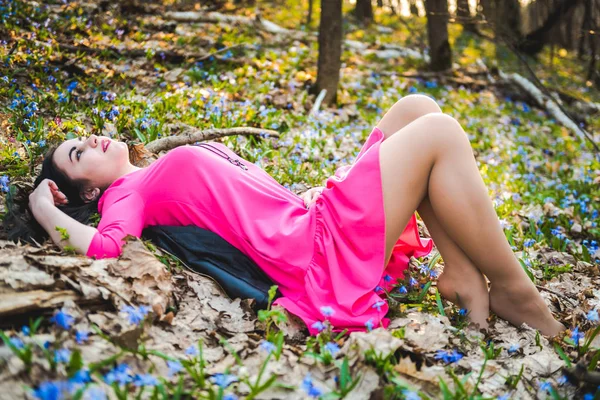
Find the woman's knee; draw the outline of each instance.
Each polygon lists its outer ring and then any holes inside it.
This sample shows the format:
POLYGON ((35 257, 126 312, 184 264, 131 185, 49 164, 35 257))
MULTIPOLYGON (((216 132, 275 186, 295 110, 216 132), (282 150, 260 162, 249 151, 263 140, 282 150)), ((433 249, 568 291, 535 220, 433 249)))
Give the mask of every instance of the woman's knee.
POLYGON ((387 138, 417 119, 428 114, 435 113, 441 113, 442 111, 434 100, 424 95, 418 95, 414 94, 405 97, 397 101, 389 110, 378 124, 378 128, 382 130, 387 138))
POLYGON ((418 118, 424 115, 432 113, 442 113, 441 109, 434 99, 428 96, 420 94, 412 94, 402 98, 396 102, 392 108, 403 110, 414 115, 414 119, 418 118))
POLYGON ((456 119, 449 115, 441 113, 432 113, 420 117, 417 122, 424 125, 421 130, 423 135, 435 141, 440 146, 445 149, 449 149, 455 146, 467 146, 471 149, 471 143, 466 133, 460 124, 456 119))

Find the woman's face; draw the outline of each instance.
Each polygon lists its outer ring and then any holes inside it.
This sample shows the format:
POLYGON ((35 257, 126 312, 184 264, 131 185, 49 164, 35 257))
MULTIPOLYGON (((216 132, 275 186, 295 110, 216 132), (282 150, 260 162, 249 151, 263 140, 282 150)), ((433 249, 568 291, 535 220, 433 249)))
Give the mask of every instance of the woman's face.
POLYGON ((129 164, 129 155, 126 143, 117 141, 106 137, 99 137, 93 134, 86 138, 78 138, 65 141, 55 151, 53 158, 55 166, 73 180, 87 182, 86 186, 105 189, 117 179, 121 177, 129 164))

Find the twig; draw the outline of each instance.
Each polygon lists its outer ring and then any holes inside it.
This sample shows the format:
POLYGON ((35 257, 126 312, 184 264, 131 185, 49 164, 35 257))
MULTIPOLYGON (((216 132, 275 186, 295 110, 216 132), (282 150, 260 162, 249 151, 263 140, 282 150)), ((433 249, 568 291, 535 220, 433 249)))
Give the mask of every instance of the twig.
POLYGON ((573 306, 577 306, 578 304, 577 302, 571 299, 565 295, 548 288, 540 285, 536 285, 536 288, 540 289, 538 290, 543 290, 555 295, 558 297, 559 297, 570 302, 573 306))
POLYGON ((176 125, 183 127, 183 132, 178 135, 170 136, 152 141, 145 146, 148 151, 156 154, 162 151, 166 151, 182 145, 191 144, 200 141, 204 141, 226 136, 241 135, 255 135, 253 136, 265 135, 273 137, 279 137, 279 133, 273 130, 248 127, 242 127, 215 129, 200 130, 196 128, 187 125, 180 124, 176 125))
POLYGON ((310 112, 309 111, 309 116, 312 115, 317 112, 320 107, 321 104, 326 95, 327 91, 326 89, 322 89, 318 96, 317 97, 313 106, 310 112))

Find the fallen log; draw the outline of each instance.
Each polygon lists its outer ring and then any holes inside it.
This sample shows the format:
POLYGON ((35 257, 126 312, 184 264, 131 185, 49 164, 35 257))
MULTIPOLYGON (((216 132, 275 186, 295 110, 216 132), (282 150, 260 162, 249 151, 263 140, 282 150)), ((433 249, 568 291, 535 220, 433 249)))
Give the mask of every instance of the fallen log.
POLYGON ((567 117, 553 99, 547 96, 530 81, 519 74, 515 73, 507 74, 501 71, 499 71, 500 78, 508 82, 516 85, 529 94, 538 106, 548 111, 549 114, 559 123, 574 132, 582 141, 586 141, 586 135, 574 121, 567 117))
POLYGON ((174 128, 182 128, 181 134, 170 136, 155 140, 147 144, 144 148, 149 152, 157 154, 162 151, 167 151, 176 147, 188 144, 192 144, 196 142, 210 140, 221 137, 237 135, 251 135, 255 136, 264 135, 272 137, 279 137, 279 133, 275 131, 267 129, 247 127, 224 128, 216 129, 209 129, 203 130, 183 124, 174 124, 174 128))

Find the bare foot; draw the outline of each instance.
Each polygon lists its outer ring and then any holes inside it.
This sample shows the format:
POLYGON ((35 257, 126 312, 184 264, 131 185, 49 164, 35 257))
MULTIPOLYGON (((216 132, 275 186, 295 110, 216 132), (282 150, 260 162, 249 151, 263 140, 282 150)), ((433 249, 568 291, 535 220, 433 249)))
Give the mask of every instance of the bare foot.
POLYGON ((491 284, 491 288, 489 294, 491 310, 500 317, 517 326, 519 326, 524 322, 534 329, 538 329, 543 334, 549 336, 555 336, 567 328, 559 322, 555 320, 546 304, 536 288, 531 282, 525 282, 522 284, 515 284, 507 286, 496 284, 491 284))
POLYGON ((445 266, 444 271, 439 278, 437 283, 437 287, 441 295, 446 299, 468 311, 468 320, 479 325, 479 328, 488 329, 488 324, 487 319, 489 316, 489 296, 487 284, 484 276, 478 271, 473 268, 465 267, 461 268, 454 265, 449 268, 445 266))

